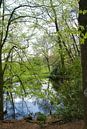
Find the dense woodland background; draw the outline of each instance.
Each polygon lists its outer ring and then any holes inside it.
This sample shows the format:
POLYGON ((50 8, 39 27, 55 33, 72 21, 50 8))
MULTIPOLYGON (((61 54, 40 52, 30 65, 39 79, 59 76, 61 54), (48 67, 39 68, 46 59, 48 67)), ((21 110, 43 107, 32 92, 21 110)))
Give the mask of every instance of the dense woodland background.
MULTIPOLYGON (((82 71, 84 74, 84 69, 81 70, 81 59, 83 64, 85 64, 86 58, 86 51, 83 50, 86 48, 86 40, 87 36, 86 31, 86 22, 84 22, 86 19, 86 9, 87 9, 85 0, 79 2, 80 4, 78 5, 78 1, 76 0, 33 0, 1 0, 0 7, 1 5, 0 12, 0 55, 0 119, 4 119, 4 114, 7 113, 7 108, 3 106, 5 102, 9 100, 12 104, 13 112, 13 117, 15 120, 15 106, 14 102, 15 96, 22 98, 28 97, 30 100, 33 96, 38 100, 44 100, 48 105, 42 105, 43 108, 48 108, 50 116, 53 114, 51 106, 56 107, 55 112, 54 112, 57 116, 67 120, 79 119, 83 119, 84 113, 83 102, 83 91, 82 80, 84 80, 84 76, 82 79, 82 71), (85 56, 81 58, 81 52, 83 52, 85 56), (78 15, 79 17, 79 26, 78 23, 78 15), (81 10, 79 12, 79 5, 81 10), (85 46, 83 49, 84 43, 85 41, 85 46), (80 42, 78 41, 80 36, 80 42), (60 109, 58 106, 60 103, 60 109), (85 5, 84 7, 80 5, 85 5), (81 45, 81 50, 79 49, 81 45), (84 14, 85 20, 83 17, 84 14)), ((87 65, 82 65, 82 68, 85 67, 85 71, 87 71, 85 66, 87 65)))

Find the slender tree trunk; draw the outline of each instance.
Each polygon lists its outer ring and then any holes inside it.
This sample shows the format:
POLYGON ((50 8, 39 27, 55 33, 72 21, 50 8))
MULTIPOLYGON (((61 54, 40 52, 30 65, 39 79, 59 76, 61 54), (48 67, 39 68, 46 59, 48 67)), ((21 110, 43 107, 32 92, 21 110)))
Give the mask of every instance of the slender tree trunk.
POLYGON ((15 113, 15 106, 13 96, 11 91, 10 94, 11 100, 13 111, 13 116, 12 114, 13 118, 14 120, 16 118, 15 113))
MULTIPOLYGON (((3 76, 2 63, 2 44, 3 30, 2 31, 3 27, 0 27, 0 120, 4 119, 3 118, 3 76)), ((0 23, 2 23, 2 21, 0 21, 0 23)), ((1 24, 1 25, 2 25, 3 24, 1 24)))
POLYGON ((59 46, 60 50, 59 51, 61 62, 62 68, 65 69, 64 56, 63 51, 63 47, 64 47, 69 56, 71 61, 73 61, 73 53, 72 55, 71 51, 69 51, 67 47, 65 42, 60 40, 62 39, 60 37, 61 35, 59 31, 58 21, 56 11, 53 4, 53 0, 50 0, 50 4, 54 15, 54 21, 57 34, 57 39, 59 46))
POLYGON ((2 0, 0 0, 0 7, 1 9, 2 0))
MULTIPOLYGON (((1 24, 0 31, 0 120, 3 120, 4 116, 3 111, 3 75, 2 62, 2 46, 3 32, 3 27, 4 15, 1 20, 0 18, 0 26, 1 24)), ((1 9, 1 4, 2 4, 5 2, 1 0, 0 3, 0 7, 1 9)), ((4 7, 3 9, 3 14, 4 12, 4 7)), ((4 5, 3 4, 3 6, 4 6, 4 5)), ((0 11, 1 11, 1 10, 0 9, 0 11)))
POLYGON ((3 120, 3 116, 4 118, 3 113, 3 76, 2 65, 1 52, 2 54, 1 49, 0 47, 0 120, 3 120))
POLYGON ((83 85, 82 83, 83 87, 83 93, 84 107, 84 119, 85 125, 84 129, 87 129, 87 35, 86 37, 87 29, 87 1, 85 0, 80 0, 79 3, 79 9, 80 11, 79 16, 79 20, 78 18, 79 22, 79 29, 81 33, 80 34, 81 51, 81 56, 82 70, 82 79, 83 85), (81 42, 82 41, 84 42, 81 42))

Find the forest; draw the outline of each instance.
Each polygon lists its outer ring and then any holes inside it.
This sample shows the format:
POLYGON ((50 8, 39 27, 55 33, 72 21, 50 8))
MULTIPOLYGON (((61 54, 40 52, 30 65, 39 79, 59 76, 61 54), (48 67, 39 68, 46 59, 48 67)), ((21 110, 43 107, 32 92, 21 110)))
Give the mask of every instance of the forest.
POLYGON ((47 129, 87 129, 87 1, 85 0, 22 0, 0 0, 0 129, 40 129, 42 128, 47 129))

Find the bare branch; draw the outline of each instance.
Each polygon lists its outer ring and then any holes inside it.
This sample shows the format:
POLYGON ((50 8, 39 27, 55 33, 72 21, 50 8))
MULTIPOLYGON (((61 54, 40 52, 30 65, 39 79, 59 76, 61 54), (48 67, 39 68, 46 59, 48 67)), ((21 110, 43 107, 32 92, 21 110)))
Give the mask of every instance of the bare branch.
POLYGON ((41 5, 36 6, 26 5, 20 5, 16 7, 15 7, 11 13, 10 16, 10 18, 9 18, 6 30, 5 38, 3 39, 2 46, 2 48, 5 43, 7 39, 10 25, 11 25, 12 20, 13 22, 12 18, 16 10, 20 8, 25 7, 33 8, 42 7, 42 5, 40 6, 41 5))

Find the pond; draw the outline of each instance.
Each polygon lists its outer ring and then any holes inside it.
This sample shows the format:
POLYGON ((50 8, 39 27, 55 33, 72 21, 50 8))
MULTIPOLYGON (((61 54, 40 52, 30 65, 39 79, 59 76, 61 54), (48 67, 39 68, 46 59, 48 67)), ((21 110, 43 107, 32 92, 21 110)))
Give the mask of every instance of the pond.
MULTIPOLYGON (((53 107, 55 106, 51 105, 49 101, 43 99, 39 99, 31 98, 33 99, 26 98, 22 98, 24 99, 17 97, 14 99, 15 114, 15 119, 21 119, 29 115, 30 114, 32 114, 33 119, 34 118, 36 113, 39 112, 43 113, 47 115, 48 114, 50 114, 50 110, 52 112, 55 112, 56 108, 57 107, 53 107)), ((5 119, 13 119, 14 113, 13 107, 11 102, 10 101, 6 101, 4 104, 4 110, 5 110, 7 111, 5 115, 5 119)))
MULTIPOLYGON (((13 106, 12 102, 8 100, 8 102, 5 98, 4 105, 4 109, 6 112, 5 117, 4 115, 4 119, 13 119, 15 115, 15 119, 21 119, 29 115, 30 114, 32 114, 33 119, 34 118, 36 113, 40 112, 45 114, 47 115, 55 112, 58 107, 62 107, 62 104, 61 103, 57 105, 55 105, 51 104, 49 98, 48 100, 46 99, 38 99, 34 97, 30 98, 26 97, 22 97, 22 98, 19 97, 14 94, 13 96, 14 102, 14 109, 13 111, 13 106)), ((47 84, 43 84, 42 91, 41 91, 42 93, 45 89, 45 92, 47 88, 47 84)), ((54 92, 55 95, 55 93, 52 88, 52 85, 50 85, 49 89, 51 94, 51 92, 54 92)))

